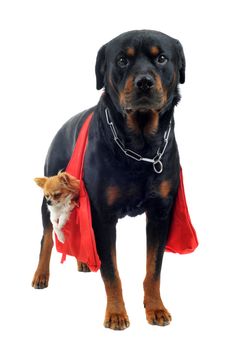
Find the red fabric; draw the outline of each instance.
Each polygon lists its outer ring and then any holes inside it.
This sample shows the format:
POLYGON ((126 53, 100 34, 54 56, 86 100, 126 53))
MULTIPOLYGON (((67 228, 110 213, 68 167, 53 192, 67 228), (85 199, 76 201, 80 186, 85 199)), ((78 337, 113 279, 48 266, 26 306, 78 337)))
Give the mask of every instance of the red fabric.
MULTIPOLYGON (((93 113, 88 116, 88 117, 84 123, 81 130, 72 155, 68 165, 65 171, 81 180, 80 181, 80 194, 79 207, 75 208, 72 212, 69 219, 63 229, 65 240, 64 244, 59 241, 56 236, 56 247, 58 252, 62 253, 62 258, 61 262, 65 261, 67 255, 75 256, 78 260, 87 264, 91 271, 97 271, 100 267, 101 263, 97 253, 94 234, 92 224, 91 212, 89 199, 83 180, 83 164, 88 138, 88 132, 89 126, 93 113)), ((167 243, 166 247, 166 251, 170 252, 183 254, 193 252, 198 245, 196 233, 192 225, 188 211, 185 195, 183 181, 182 168, 180 171, 180 182, 173 212, 173 216, 167 243)))
POLYGON ((194 251, 198 245, 198 242, 196 232, 191 222, 186 201, 184 186, 183 181, 183 177, 182 168, 180 168, 180 181, 177 195, 173 211, 173 215, 171 224, 167 243, 166 247, 166 251, 176 253, 185 254, 190 253, 194 251))
POLYGON ((66 255, 70 255, 75 257, 80 261, 87 264, 91 271, 97 271, 100 267, 101 263, 97 253, 94 234, 92 226, 91 212, 89 199, 83 180, 83 162, 88 139, 88 131, 90 122, 93 114, 91 114, 87 118, 82 127, 71 158, 65 171, 81 180, 80 181, 80 192, 79 207, 75 207, 71 214, 69 219, 62 230, 64 232, 65 240, 64 244, 59 241, 56 236, 56 245, 57 251, 63 254, 61 262, 65 262, 66 255))

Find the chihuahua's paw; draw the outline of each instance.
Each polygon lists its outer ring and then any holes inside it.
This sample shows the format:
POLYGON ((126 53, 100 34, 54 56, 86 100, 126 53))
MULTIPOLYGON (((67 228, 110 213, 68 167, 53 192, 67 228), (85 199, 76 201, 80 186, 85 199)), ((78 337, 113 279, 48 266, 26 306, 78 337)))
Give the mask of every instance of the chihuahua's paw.
POLYGON ((65 239, 64 233, 59 229, 55 229, 57 230, 55 232, 58 239, 61 243, 64 243, 65 239))

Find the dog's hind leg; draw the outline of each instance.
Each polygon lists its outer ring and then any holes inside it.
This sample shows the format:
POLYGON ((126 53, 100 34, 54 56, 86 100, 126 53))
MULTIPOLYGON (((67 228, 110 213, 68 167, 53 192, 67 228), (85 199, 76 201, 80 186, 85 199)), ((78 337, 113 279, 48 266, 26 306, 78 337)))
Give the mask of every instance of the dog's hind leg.
POLYGON ((86 264, 82 262, 77 260, 77 267, 79 272, 90 272, 90 270, 87 264, 86 264))
POLYGON ((53 239, 52 237, 53 227, 50 221, 50 215, 48 210, 47 207, 45 199, 44 198, 42 205, 42 218, 44 231, 43 232, 43 236, 41 242, 41 247, 39 261, 32 283, 32 287, 36 288, 37 289, 42 289, 48 287, 49 275, 49 269, 51 253, 53 245, 53 239))

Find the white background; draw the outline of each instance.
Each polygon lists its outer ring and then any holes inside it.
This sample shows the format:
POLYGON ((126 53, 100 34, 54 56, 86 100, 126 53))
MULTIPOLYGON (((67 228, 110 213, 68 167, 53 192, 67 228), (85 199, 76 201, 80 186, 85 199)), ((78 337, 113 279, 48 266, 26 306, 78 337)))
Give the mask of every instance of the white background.
POLYGON ((232 219, 232 73, 233 69, 232 30, 232 14, 229 1, 182 1, 178 0, 148 1, 52 1, 7 1, 0 2, 0 100, 1 134, 0 139, 1 161, 1 241, 0 255, 1 283, 0 314, 1 328, 0 345, 3 350, 14 349, 110 349, 127 348, 200 349, 220 348, 232 349, 232 219), (49 145, 55 133, 66 120, 77 113, 96 104, 101 94, 96 91, 94 69, 96 54, 101 45, 124 31, 143 28, 159 30, 179 39, 183 45, 187 62, 186 83, 181 87, 182 101, 176 109, 176 133, 183 167, 186 190, 190 213, 201 244, 196 252, 190 255, 182 256, 166 253, 162 271, 162 294, 165 305, 174 316, 170 326, 163 328, 148 325, 144 316, 142 283, 145 273, 145 216, 121 220, 118 225, 118 259, 126 306, 131 322, 130 328, 122 332, 115 332, 102 327, 105 309, 105 293, 100 274, 82 274, 77 272, 75 260, 69 257, 64 265, 60 265, 60 255, 54 250, 52 258, 50 284, 47 290, 33 290, 30 285, 37 264, 42 230, 40 211, 42 194, 31 179, 37 176, 42 176, 44 160, 49 145))

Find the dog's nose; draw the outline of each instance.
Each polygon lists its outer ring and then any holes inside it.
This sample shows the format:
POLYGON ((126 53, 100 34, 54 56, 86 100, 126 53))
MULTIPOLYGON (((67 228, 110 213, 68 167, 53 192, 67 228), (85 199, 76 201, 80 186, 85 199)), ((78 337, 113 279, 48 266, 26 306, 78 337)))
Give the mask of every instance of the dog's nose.
POLYGON ((51 205, 52 204, 51 200, 47 200, 46 203, 47 201, 47 205, 51 205))
POLYGON ((144 74, 142 75, 138 75, 135 80, 135 86, 140 90, 144 91, 144 92, 149 90, 150 89, 154 86, 154 80, 152 76, 148 74, 144 74))

